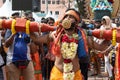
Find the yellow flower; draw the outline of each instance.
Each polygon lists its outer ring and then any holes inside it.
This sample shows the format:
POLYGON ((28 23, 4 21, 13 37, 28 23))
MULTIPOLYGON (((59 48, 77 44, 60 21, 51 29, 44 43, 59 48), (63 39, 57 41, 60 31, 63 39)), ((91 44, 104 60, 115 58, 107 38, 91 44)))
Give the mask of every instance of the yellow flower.
POLYGON ((72 71, 73 67, 72 63, 71 62, 69 63, 63 63, 64 67, 63 65, 64 72, 68 72, 72 71))
POLYGON ((61 48, 64 49, 68 49, 68 43, 64 42, 63 41, 61 48))
POLYGON ((64 80, 74 80, 74 72, 68 72, 70 73, 66 73, 62 74, 65 76, 63 76, 64 80))
POLYGON ((69 50, 66 52, 67 59, 73 59, 75 56, 77 54, 69 50))
MULTIPOLYGON (((77 51, 78 44, 77 44, 74 42, 66 43, 68 42, 62 42, 61 47, 61 51, 63 59, 68 59, 73 60, 75 58, 77 51)), ((63 62, 63 72, 64 70, 63 75, 64 80, 74 80, 74 75, 75 77, 74 72, 70 72, 73 70, 73 66, 72 62, 66 63, 63 62)), ((76 33, 72 35, 72 39, 73 38, 78 40, 78 34, 76 33)))
POLYGON ((77 50, 78 45, 77 44, 72 42, 71 44, 70 42, 70 47, 71 51, 76 52, 74 51, 78 51, 77 50))
POLYGON ((73 36, 73 38, 77 39, 77 41, 79 37, 77 33, 74 33, 73 36))

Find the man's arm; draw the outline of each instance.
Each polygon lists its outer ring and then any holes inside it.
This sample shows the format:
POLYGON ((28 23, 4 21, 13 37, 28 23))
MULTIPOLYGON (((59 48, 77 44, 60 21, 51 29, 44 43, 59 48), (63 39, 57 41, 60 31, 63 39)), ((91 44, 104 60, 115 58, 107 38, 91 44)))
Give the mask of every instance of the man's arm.
POLYGON ((42 43, 46 43, 50 42, 51 38, 50 40, 50 36, 51 35, 47 34, 43 36, 38 36, 34 33, 32 33, 31 32, 30 37, 35 44, 40 45, 42 43))
POLYGON ((89 36, 87 37, 88 43, 89 48, 94 49, 100 51, 104 51, 107 47, 108 49, 108 44, 102 43, 104 44, 98 44, 98 43, 94 41, 92 36, 89 36))
POLYGON ((7 47, 7 48, 13 44, 13 42, 15 34, 12 34, 9 38, 5 40, 5 45, 4 43, 5 47, 7 47))

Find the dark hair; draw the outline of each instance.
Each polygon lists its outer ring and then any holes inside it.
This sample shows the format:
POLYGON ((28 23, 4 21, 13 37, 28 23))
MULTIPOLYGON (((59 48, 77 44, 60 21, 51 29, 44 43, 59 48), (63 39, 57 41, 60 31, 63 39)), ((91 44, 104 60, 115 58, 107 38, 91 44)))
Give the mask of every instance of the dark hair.
POLYGON ((32 14, 32 12, 31 11, 27 11, 23 14, 26 16, 29 16, 27 15, 32 14))
POLYGON ((41 19, 41 23, 47 23, 47 21, 44 17, 42 18, 41 19))
POLYGON ((53 20, 51 21, 55 22, 54 18, 50 17, 49 17, 45 19, 47 20, 48 23, 49 20, 53 20))
POLYGON ((19 16, 21 14, 18 12, 16 12, 11 15, 13 16, 17 16, 15 15, 19 16))

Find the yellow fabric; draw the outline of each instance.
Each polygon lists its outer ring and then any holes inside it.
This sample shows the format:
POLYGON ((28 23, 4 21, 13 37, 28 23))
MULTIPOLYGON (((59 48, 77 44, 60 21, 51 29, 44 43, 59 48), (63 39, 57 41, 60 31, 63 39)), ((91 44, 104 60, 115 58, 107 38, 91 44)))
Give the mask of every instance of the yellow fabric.
MULTIPOLYGON (((61 72, 60 71, 57 67, 54 66, 51 71, 50 80, 64 80, 63 77, 63 73, 61 72)), ((75 74, 74 80, 84 80, 82 75, 79 69, 75 74)))
POLYGON ((15 34, 16 32, 15 28, 16 20, 14 19, 13 18, 11 26, 11 30, 12 34, 15 34))
POLYGON ((28 19, 26 22, 26 34, 28 34, 29 36, 30 32, 29 27, 30 25, 30 21, 28 19))

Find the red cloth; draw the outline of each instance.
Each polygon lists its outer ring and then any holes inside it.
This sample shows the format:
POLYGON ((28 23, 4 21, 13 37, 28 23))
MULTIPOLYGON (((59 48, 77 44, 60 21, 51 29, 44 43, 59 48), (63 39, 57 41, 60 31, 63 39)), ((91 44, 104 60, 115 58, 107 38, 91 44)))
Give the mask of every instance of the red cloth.
POLYGON ((112 0, 108 0, 108 2, 114 3, 114 1, 112 0))
POLYGON ((120 44, 119 42, 118 49, 116 55, 115 68, 115 80, 120 80, 120 44))

